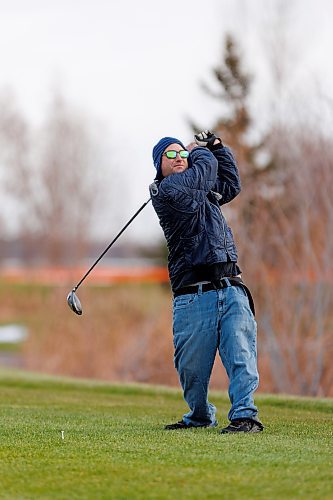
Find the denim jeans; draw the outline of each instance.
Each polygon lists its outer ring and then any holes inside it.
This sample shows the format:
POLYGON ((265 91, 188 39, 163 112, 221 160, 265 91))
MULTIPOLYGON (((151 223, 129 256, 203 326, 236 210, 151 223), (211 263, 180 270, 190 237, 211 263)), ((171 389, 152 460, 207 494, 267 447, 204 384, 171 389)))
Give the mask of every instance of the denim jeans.
POLYGON ((250 308, 246 292, 241 286, 229 286, 225 288, 203 293, 199 285, 199 292, 194 294, 188 294, 175 297, 173 301, 173 330, 175 351, 174 356, 175 365, 177 369, 185 400, 191 410, 182 417, 185 422, 197 426, 212 425, 216 423, 216 408, 208 400, 208 386, 217 350, 229 378, 229 395, 231 406, 228 416, 229 420, 240 418, 249 418, 256 419, 258 411, 254 404, 253 393, 257 389, 259 381, 257 366, 256 331, 256 322, 250 308))

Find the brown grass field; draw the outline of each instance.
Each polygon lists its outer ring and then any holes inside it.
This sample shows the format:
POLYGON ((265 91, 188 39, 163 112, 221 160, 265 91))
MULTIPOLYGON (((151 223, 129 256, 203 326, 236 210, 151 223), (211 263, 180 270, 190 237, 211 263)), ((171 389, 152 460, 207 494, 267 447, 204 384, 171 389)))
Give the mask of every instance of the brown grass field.
MULTIPOLYGON (((99 285, 85 284, 77 291, 83 307, 83 316, 76 316, 69 308, 66 302, 67 293, 73 285, 46 285, 34 283, 13 283, 2 280, 0 284, 0 324, 21 324, 27 326, 29 334, 27 339, 12 355, 19 359, 19 366, 28 370, 53 374, 125 382, 138 382, 178 386, 178 378, 173 363, 171 292, 168 284, 148 283, 120 283, 112 285, 99 285)), ((260 384, 260 392, 272 393, 277 392, 272 376, 269 356, 264 349, 263 334, 259 322, 258 337, 260 384)), ((211 389, 222 390, 227 389, 227 379, 219 358, 217 355, 211 381, 211 389)))

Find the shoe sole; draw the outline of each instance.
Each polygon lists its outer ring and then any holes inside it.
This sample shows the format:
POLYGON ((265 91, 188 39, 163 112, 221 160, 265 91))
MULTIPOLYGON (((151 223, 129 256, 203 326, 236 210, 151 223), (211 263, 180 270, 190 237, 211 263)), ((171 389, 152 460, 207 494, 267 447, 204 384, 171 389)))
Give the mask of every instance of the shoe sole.
POLYGON ((257 430, 242 431, 236 430, 238 431, 225 431, 223 430, 219 433, 222 434, 231 434, 248 433, 256 433, 261 432, 264 430, 262 429, 255 429, 257 430))
POLYGON ((216 421, 214 424, 198 426, 191 425, 182 427, 178 427, 174 428, 166 426, 165 425, 164 430, 186 430, 190 429, 207 428, 214 428, 218 426, 218 422, 216 421))

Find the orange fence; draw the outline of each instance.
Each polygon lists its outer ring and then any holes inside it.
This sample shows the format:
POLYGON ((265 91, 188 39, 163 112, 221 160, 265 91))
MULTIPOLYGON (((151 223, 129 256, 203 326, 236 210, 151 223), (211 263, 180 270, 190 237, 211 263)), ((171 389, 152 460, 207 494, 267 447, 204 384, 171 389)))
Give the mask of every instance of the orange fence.
MULTIPOLYGON (((87 271, 88 267, 79 266, 74 268, 58 267, 8 267, 0 268, 0 279, 7 282, 20 283, 32 283, 58 285, 71 284, 76 285, 87 271)), ((152 266, 96 266, 86 280, 87 283, 98 285, 108 285, 108 284, 133 282, 140 283, 164 283, 168 282, 168 273, 166 267, 152 266)), ((308 283, 312 284, 320 282, 325 283, 333 283, 333 273, 327 273, 318 277, 318 273, 304 270, 303 272, 288 274, 288 280, 296 284, 303 283, 308 283)), ((271 270, 261 276, 266 284, 271 285, 275 285, 285 277, 275 270, 271 270)))
MULTIPOLYGON (((88 268, 56 268, 52 267, 32 268, 13 268, 0 269, 0 278, 5 281, 13 283, 33 283, 42 284, 61 285, 71 283, 74 285, 81 279, 86 272, 88 268)), ((117 283, 135 282, 150 283, 163 283, 168 282, 168 273, 166 268, 160 267, 96 267, 87 278, 87 283, 98 285, 105 285, 117 283)))

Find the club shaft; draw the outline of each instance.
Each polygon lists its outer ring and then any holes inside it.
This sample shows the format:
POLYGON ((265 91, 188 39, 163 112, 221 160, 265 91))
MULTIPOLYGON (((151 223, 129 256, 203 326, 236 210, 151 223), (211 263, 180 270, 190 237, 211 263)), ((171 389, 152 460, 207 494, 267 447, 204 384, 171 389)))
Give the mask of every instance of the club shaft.
POLYGON ((112 241, 98 258, 92 265, 89 269, 74 288, 73 289, 74 293, 98 263, 108 251, 121 235, 131 223, 137 216, 145 207, 151 200, 151 198, 149 198, 137 211, 126 224, 120 231, 112 241))

